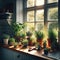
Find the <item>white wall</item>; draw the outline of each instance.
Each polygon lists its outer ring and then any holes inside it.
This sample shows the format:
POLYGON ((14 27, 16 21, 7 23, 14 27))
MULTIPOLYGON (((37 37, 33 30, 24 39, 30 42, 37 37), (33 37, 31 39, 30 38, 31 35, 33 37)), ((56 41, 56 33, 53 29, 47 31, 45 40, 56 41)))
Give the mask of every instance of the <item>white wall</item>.
POLYGON ((16 0, 16 22, 23 23, 23 0, 16 0))

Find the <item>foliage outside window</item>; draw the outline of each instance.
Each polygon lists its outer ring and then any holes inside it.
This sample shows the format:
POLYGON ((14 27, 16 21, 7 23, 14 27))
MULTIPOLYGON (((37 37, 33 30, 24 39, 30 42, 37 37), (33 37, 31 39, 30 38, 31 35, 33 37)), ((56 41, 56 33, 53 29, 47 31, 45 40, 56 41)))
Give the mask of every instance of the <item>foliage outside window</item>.
POLYGON ((31 11, 27 12, 27 21, 29 22, 34 21, 34 11, 31 11))
POLYGON ((33 7, 34 5, 34 1, 36 0, 27 0, 27 7, 33 7))
POLYGON ((58 20, 58 8, 51 8, 49 9, 48 10, 48 20, 52 20, 50 21, 54 20, 54 21, 58 20))
POLYGON ((36 13, 36 20, 39 21, 44 20, 44 10, 37 10, 36 13))

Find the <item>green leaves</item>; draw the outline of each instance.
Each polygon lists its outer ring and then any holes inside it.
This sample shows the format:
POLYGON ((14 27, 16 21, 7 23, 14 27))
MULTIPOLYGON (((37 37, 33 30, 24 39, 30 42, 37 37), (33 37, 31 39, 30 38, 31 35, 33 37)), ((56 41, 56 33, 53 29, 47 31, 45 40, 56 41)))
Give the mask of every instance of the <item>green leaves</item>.
POLYGON ((25 25, 24 25, 20 23, 13 23, 12 26, 11 25, 14 35, 19 35, 21 30, 23 29, 25 25))
POLYGON ((44 36, 43 32, 39 31, 34 32, 36 33, 36 36, 38 40, 45 38, 44 37, 44 36))

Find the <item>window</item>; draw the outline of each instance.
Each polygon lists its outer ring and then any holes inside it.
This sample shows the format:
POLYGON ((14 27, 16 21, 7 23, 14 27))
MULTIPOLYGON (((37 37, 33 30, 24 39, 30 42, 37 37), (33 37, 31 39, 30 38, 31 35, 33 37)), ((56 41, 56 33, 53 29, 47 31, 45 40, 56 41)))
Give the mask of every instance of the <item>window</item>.
MULTIPOLYGON (((45 30, 48 30, 52 29, 56 31, 58 34, 58 0, 27 0, 27 6, 26 10, 27 18, 26 20, 27 24, 27 30, 33 29, 34 28, 36 30, 43 30, 45 26, 47 29, 45 30)), ((48 32, 49 31, 47 31, 47 32, 48 32)))

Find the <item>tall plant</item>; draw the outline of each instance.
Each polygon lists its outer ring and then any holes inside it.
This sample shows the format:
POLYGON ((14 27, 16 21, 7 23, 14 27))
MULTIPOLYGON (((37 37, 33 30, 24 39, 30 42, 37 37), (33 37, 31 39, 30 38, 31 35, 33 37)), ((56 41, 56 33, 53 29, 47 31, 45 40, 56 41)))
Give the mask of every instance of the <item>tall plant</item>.
POLYGON ((49 30, 48 35, 48 39, 49 37, 48 42, 48 43, 51 48, 52 50, 53 48, 53 50, 57 48, 57 41, 56 36, 57 36, 56 34, 53 30, 49 30))
POLYGON ((43 32, 39 31, 37 31, 35 32, 37 40, 43 39, 44 37, 44 36, 43 32))
POLYGON ((52 42, 56 40, 56 36, 57 36, 55 32, 53 30, 49 30, 48 33, 48 37, 51 41, 52 42))

